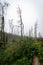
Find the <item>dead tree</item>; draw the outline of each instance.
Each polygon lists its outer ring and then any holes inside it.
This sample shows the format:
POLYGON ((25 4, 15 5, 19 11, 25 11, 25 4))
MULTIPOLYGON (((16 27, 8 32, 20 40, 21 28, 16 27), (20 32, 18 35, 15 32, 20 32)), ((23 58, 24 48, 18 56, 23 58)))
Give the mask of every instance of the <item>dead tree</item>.
POLYGON ((31 29, 29 31, 29 37, 33 37, 33 27, 31 25, 31 29))
POLYGON ((29 30, 29 37, 31 37, 31 30, 29 30))
POLYGON ((32 60, 32 62, 33 60, 32 65, 40 65, 39 58, 38 56, 34 56, 32 60))
POLYGON ((20 20, 20 24, 21 32, 21 40, 23 37, 24 25, 22 21, 22 19, 21 10, 19 6, 18 8, 18 12, 20 20))
POLYGON ((11 34, 13 34, 13 30, 14 26, 12 22, 13 22, 13 19, 9 20, 9 22, 10 30, 9 30, 11 34))
POLYGON ((8 37, 10 41, 11 43, 13 39, 13 29, 14 31, 13 19, 10 20, 9 18, 9 31, 11 35, 10 34, 10 38, 8 37))
POLYGON ((36 40, 37 37, 37 21, 34 26, 34 34, 36 40))
POLYGON ((39 39, 40 38, 42 37, 40 31, 38 34, 39 39))
POLYGON ((3 3, 3 5, 0 1, 1 10, 2 14, 1 15, 2 22, 1 23, 1 38, 2 42, 6 41, 3 39, 5 39, 4 28, 5 24, 4 26, 5 22, 4 19, 5 7, 7 6, 8 8, 8 3, 3 3))

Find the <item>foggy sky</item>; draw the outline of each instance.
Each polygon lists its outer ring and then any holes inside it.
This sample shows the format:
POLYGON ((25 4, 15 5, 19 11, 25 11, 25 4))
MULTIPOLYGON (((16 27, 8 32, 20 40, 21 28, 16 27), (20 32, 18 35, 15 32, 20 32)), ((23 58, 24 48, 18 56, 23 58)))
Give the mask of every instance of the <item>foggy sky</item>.
MULTIPOLYGON (((6 0, 7 1, 7 2, 16 6, 16 3, 18 5, 22 5, 22 7, 24 6, 28 6, 27 9, 29 7, 29 3, 31 7, 32 6, 35 10, 36 14, 35 12, 36 17, 35 21, 33 18, 33 21, 36 22, 37 20, 38 24, 38 32, 42 33, 40 34, 43 35, 43 0, 6 0)), ((29 30, 29 29, 31 26, 31 24, 34 28, 34 24, 31 22, 30 27, 29 24, 30 22, 28 21, 22 20, 25 22, 23 22, 25 27, 24 30, 25 34, 27 34, 29 30)), ((6 1, 4 0, 0 0, 1 2, 4 1, 6 1)), ((8 27, 7 25, 6 29, 8 27)), ((22 9, 23 8, 21 8, 21 9, 22 9)), ((25 15, 26 15, 26 14, 25 13, 25 15)), ((7 19, 8 19, 8 18, 7 17, 7 19)), ((27 19, 26 18, 26 20, 27 20, 27 19)))

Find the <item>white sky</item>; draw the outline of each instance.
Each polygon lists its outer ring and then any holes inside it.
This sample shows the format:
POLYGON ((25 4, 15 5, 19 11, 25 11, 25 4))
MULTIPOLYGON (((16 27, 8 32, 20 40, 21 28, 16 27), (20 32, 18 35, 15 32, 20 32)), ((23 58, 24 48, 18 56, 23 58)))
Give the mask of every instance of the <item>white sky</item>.
MULTIPOLYGON (((41 31, 43 24, 42 23, 43 19, 42 15, 43 17, 43 0, 5 0, 11 4, 10 5, 9 7, 8 7, 6 19, 7 19, 6 26, 6 30, 8 31, 10 30, 7 30, 9 26, 10 25, 7 25, 9 19, 14 19, 13 24, 17 24, 18 20, 18 16, 17 9, 18 5, 19 5, 22 11, 22 18, 24 25, 24 34, 28 34, 29 30, 31 27, 32 25, 34 27, 35 22, 37 21, 38 23, 38 32, 39 32, 43 33, 42 29, 41 31)), ((4 0, 3 0, 3 1, 4 1, 4 0)))

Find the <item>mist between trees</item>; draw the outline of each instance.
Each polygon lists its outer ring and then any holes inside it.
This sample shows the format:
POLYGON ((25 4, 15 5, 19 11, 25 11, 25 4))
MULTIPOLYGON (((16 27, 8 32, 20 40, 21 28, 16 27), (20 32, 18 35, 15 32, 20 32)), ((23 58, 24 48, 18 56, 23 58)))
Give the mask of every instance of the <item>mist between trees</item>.
MULTIPOLYGON (((4 14, 5 14, 5 11, 7 12, 6 10, 10 5, 9 3, 2 3, 0 2, 0 39, 3 40, 5 38, 5 41, 6 41, 6 38, 7 36, 6 35, 9 34, 9 36, 8 37, 11 37, 11 36, 13 37, 13 35, 18 35, 18 36, 21 36, 21 40, 23 38, 23 36, 25 36, 25 34, 24 34, 24 25, 22 20, 22 12, 20 6, 18 6, 18 8, 17 8, 18 18, 19 18, 18 25, 17 24, 16 25, 13 24, 13 19, 12 19, 11 20, 9 19, 9 26, 10 28, 9 28, 9 33, 5 32, 4 29, 5 29, 5 17, 4 14), (12 35, 10 36, 10 35, 12 35), (3 37, 5 37, 3 38, 3 37), (3 39, 2 38, 3 38, 3 39)), ((33 27, 31 26, 31 29, 29 30, 29 32, 28 32, 28 37, 34 37, 34 38, 41 37, 41 33, 40 32, 38 33, 38 30, 37 30, 38 29, 38 24, 36 20, 36 23, 35 22, 34 29, 33 29, 33 27), (33 31, 33 30, 35 30, 33 31)))
POLYGON ((40 33, 41 32, 37 33, 38 29, 37 31, 38 27, 38 25, 37 20, 34 26, 34 31, 33 33, 33 28, 32 26, 28 33, 29 35, 28 36, 24 35, 24 26, 22 18, 22 12, 20 6, 18 6, 17 11, 17 12, 19 16, 18 15, 19 20, 18 25, 16 24, 17 25, 13 25, 13 19, 10 20, 9 18, 9 25, 10 29, 8 30, 11 32, 8 33, 4 31, 5 27, 5 16, 4 15, 6 10, 7 13, 6 9, 11 5, 8 3, 1 3, 0 1, 0 65, 41 65, 39 64, 43 65, 43 61, 42 63, 43 59, 43 38, 42 38, 40 33), (16 34, 15 32, 16 30, 16 34))

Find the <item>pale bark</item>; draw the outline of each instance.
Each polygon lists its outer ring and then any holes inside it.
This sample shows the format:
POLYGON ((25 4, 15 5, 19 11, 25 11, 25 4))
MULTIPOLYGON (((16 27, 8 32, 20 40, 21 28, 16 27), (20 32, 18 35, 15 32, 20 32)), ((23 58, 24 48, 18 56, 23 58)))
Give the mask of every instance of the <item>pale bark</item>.
POLYGON ((33 62, 32 65, 40 65, 39 58, 38 56, 34 56, 33 58, 33 62))

